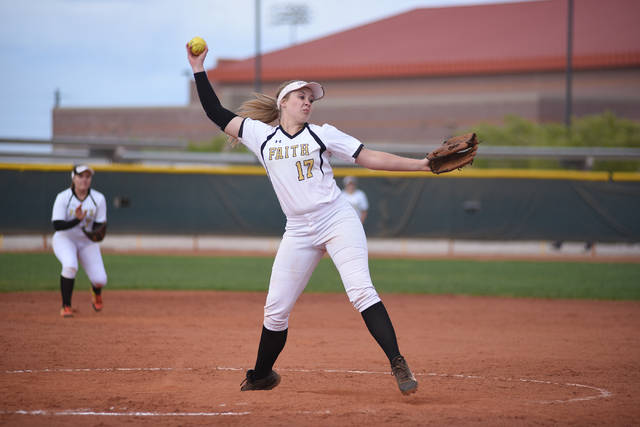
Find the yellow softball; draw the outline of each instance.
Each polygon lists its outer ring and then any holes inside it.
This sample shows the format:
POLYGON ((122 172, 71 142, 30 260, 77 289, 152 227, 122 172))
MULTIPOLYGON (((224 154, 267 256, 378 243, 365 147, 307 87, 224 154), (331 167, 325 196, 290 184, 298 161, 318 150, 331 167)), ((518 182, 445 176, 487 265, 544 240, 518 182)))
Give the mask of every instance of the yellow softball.
POLYGON ((200 37, 196 36, 191 39, 188 43, 192 53, 197 56, 201 54, 205 49, 206 48, 206 44, 205 40, 200 37))

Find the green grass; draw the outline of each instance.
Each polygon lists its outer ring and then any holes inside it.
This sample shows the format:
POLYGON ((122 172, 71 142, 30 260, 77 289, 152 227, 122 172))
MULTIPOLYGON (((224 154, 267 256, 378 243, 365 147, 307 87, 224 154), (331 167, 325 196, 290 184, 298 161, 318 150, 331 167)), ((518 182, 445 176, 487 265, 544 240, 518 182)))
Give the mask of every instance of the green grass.
MULTIPOLYGON (((640 300, 640 263, 612 263, 500 261, 378 259, 370 259, 371 276, 379 293, 455 294, 550 298, 576 298, 622 300, 640 300)), ((157 256, 105 254, 104 260, 109 278, 109 289, 215 290, 266 291, 273 258, 261 257, 157 256)), ((53 291, 59 288, 60 265, 53 254, 41 253, 0 253, 0 292, 53 291)), ((336 269, 328 258, 324 258, 314 273, 307 288, 311 292, 344 292, 336 269)), ((77 281, 77 287, 88 287, 88 279, 81 268, 77 281)))

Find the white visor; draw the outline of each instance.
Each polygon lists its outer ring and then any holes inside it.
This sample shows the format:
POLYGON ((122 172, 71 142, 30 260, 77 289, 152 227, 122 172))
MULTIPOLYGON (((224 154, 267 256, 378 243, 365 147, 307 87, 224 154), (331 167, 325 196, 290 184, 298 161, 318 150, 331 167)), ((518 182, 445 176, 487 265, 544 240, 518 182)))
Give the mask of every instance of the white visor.
POLYGON ((78 175, 88 170, 90 173, 92 177, 94 173, 94 170, 88 166, 86 165, 75 165, 71 173, 71 177, 75 176, 73 175, 78 175))
POLYGON ((278 96, 277 103, 277 109, 280 110, 281 102, 284 97, 289 93, 300 89, 306 87, 311 89, 314 99, 314 101, 321 99, 324 95, 324 91, 323 86, 316 82, 294 81, 283 88, 278 96))

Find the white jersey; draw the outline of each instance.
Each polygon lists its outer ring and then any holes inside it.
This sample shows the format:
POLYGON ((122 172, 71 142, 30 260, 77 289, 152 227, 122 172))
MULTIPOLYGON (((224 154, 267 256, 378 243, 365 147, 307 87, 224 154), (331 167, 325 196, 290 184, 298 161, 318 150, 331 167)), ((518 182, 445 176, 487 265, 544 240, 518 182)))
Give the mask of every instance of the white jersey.
POLYGON ((86 198, 81 202, 70 187, 57 195, 53 206, 52 221, 60 220, 69 221, 75 219, 75 212, 78 206, 82 204, 82 210, 86 212, 86 216, 80 223, 69 229, 57 231, 56 233, 63 233, 74 240, 79 239, 88 239, 81 230, 84 228, 91 231, 94 222, 103 223, 107 222, 106 209, 106 200, 103 194, 96 190, 90 189, 86 198))
POLYGON ((367 198, 364 192, 360 189, 356 189, 352 194, 346 191, 343 191, 343 194, 351 205, 352 205, 360 217, 362 212, 368 210, 369 206, 367 198))
POLYGON ((355 164, 355 159, 364 145, 360 141, 328 124, 321 126, 306 123, 300 131, 294 135, 290 135, 279 126, 274 127, 257 120, 246 118, 242 124, 239 137, 241 142, 253 152, 266 170, 282 209, 287 217, 308 213, 325 204, 333 203, 340 196, 341 192, 334 179, 333 172, 328 160, 333 155, 355 164))

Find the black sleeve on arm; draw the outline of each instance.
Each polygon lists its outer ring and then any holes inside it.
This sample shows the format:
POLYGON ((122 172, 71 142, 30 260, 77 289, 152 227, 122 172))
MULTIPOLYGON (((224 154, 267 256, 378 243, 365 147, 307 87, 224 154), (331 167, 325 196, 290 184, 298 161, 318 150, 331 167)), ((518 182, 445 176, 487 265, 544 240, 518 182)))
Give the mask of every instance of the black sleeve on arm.
POLYGON ((80 221, 77 217, 69 221, 61 220, 56 220, 52 222, 53 226, 56 231, 59 231, 69 229, 80 223, 80 221))
POLYGON ((224 131, 225 128, 232 119, 238 115, 226 109, 222 106, 211 85, 207 77, 206 72, 202 71, 194 74, 197 91, 202 105, 205 111, 206 115, 224 131))

